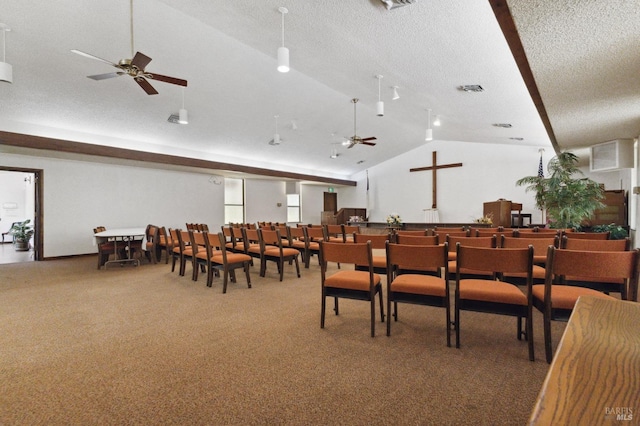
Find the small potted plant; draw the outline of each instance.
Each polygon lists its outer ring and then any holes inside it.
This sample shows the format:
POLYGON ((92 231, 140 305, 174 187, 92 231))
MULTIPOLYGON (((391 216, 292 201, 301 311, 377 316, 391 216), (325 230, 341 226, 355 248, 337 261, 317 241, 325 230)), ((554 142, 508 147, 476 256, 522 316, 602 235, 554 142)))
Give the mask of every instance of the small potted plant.
POLYGON ((34 234, 34 230, 30 223, 30 219, 25 220, 25 221, 14 224, 9 231, 13 237, 14 247, 15 251, 28 251, 30 247, 30 240, 34 234))

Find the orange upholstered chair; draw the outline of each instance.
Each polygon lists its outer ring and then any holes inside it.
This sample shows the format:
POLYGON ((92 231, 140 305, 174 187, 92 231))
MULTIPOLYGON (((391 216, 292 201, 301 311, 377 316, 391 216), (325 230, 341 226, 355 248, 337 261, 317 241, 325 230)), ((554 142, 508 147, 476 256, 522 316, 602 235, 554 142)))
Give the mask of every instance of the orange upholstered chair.
MULTIPOLYGON (((497 239, 495 235, 488 237, 478 237, 447 235, 444 240, 448 243, 449 251, 448 257, 449 259, 449 263, 448 267, 449 271, 449 279, 454 280, 457 270, 457 265, 456 261, 457 257, 457 244, 459 243, 464 246, 494 248, 497 246, 497 239)), ((463 275, 486 275, 484 271, 463 270, 463 275)))
POLYGON ((300 278, 300 271, 298 258, 300 254, 296 248, 282 247, 282 239, 279 230, 269 230, 266 228, 258 229, 260 248, 260 262, 261 260, 260 276, 264 277, 266 273, 267 262, 272 261, 277 264, 280 281, 283 281, 284 271, 284 266, 285 262, 290 263, 295 263, 297 277, 300 278))
POLYGON ((173 241, 171 237, 167 232, 166 228, 163 226, 159 228, 158 232, 157 255, 157 260, 159 261, 161 260, 162 252, 163 250, 165 253, 165 264, 168 264, 169 257, 173 248, 173 241))
POLYGON ((543 313, 546 359, 549 364, 553 356, 550 321, 555 320, 568 320, 578 298, 583 295, 588 295, 607 298, 611 297, 599 291, 585 287, 581 287, 579 281, 574 282, 575 285, 566 285, 565 277, 570 276, 589 277, 594 280, 609 280, 618 279, 628 281, 633 295, 636 291, 638 282, 638 251, 609 252, 599 251, 584 251, 560 249, 549 246, 546 271, 547 275, 544 285, 534 285, 532 291, 532 304, 543 313))
POLYGON ((149 224, 146 228, 145 233, 146 240, 145 249, 145 255, 149 261, 155 264, 159 259, 159 229, 157 226, 149 224))
POLYGON ((320 248, 319 244, 324 238, 324 229, 320 226, 303 226, 304 240, 306 244, 306 248, 304 258, 305 264, 305 268, 309 267, 311 257, 314 255, 319 255, 320 248))
MULTIPOLYGON (((372 256, 374 271, 379 274, 386 274, 387 270, 386 247, 386 242, 392 242, 392 236, 389 232, 385 234, 354 234, 353 237, 355 243, 363 243, 370 241, 372 246, 373 254, 372 256)), ((356 269, 366 270, 366 265, 356 265, 356 269)))
POLYGON ((457 247, 457 261, 459 269, 456 275, 455 304, 455 310, 456 348, 460 347, 461 311, 466 310, 513 316, 517 317, 517 337, 519 341, 524 333, 528 341, 529 359, 534 362, 534 351, 531 298, 533 255, 533 248, 498 249, 490 248, 463 246, 458 242, 457 247), (523 273, 527 275, 526 286, 526 293, 522 292, 518 286, 498 279, 503 273, 523 273), (483 270, 490 275, 483 278, 463 278, 462 270, 483 270), (525 319, 525 331, 522 327, 522 319, 525 319))
POLYGON ((395 243, 399 244, 410 245, 439 245, 439 235, 428 235, 430 236, 423 235, 407 234, 403 234, 397 233, 395 236, 395 243))
POLYGON ((260 258, 261 256, 260 240, 257 227, 252 228, 242 227, 242 238, 244 249, 244 253, 254 258, 260 258))
POLYGON ((197 227, 196 230, 192 229, 188 230, 191 252, 191 257, 193 269, 192 272, 192 279, 196 282, 198 279, 199 271, 207 272, 211 265, 210 256, 207 254, 205 238, 204 231, 197 231, 197 227))
MULTIPOLYGON (((577 281, 580 286, 591 288, 606 293, 620 293, 622 300, 635 300, 630 292, 628 280, 613 278, 607 279, 584 276, 566 276, 565 280, 567 284, 572 285, 577 281)), ((583 251, 628 251, 632 248, 629 238, 618 240, 606 240, 604 239, 596 240, 577 238, 579 239, 570 238, 565 235, 562 239, 561 248, 563 249, 583 251)))
POLYGON ((325 327, 326 297, 334 297, 334 314, 339 315, 339 307, 338 298, 344 298, 370 301, 371 325, 371 336, 375 337, 375 296, 378 294, 381 314, 381 321, 384 322, 384 305, 382 292, 381 279, 379 274, 374 273, 373 266, 371 242, 347 244, 342 243, 320 242, 320 254, 322 295, 321 316, 321 328, 325 327), (328 266, 329 261, 342 264, 365 265, 367 270, 347 270, 343 269, 329 275, 328 266))
POLYGON ((323 225, 324 231, 324 240, 334 242, 346 242, 346 237, 343 232, 343 225, 330 225, 326 224, 328 225, 323 225))
MULTIPOLYGON (((174 247, 174 251, 177 251, 178 254, 177 258, 180 262, 179 273, 180 276, 184 276, 186 271, 186 265, 187 261, 193 263, 193 259, 192 258, 193 252, 188 231, 177 230, 176 235, 178 243, 177 247, 174 247)), ((176 258, 173 258, 172 271, 174 270, 176 258)))
POLYGON ((214 235, 204 231, 205 241, 205 247, 209 261, 207 280, 207 286, 211 288, 215 271, 223 270, 223 295, 227 290, 227 285, 230 277, 232 282, 237 283, 235 269, 243 269, 245 273, 248 288, 251 288, 251 283, 249 270, 252 259, 250 256, 243 253, 235 253, 227 250, 226 245, 226 239, 222 232, 214 235))
POLYGON ((393 301, 393 319, 398 322, 398 303, 405 303, 441 307, 445 308, 445 324, 447 332, 447 346, 451 346, 450 339, 450 301, 449 280, 446 279, 448 270, 448 248, 446 243, 441 246, 437 245, 415 245, 393 244, 387 242, 386 247, 387 269, 387 336, 390 336, 391 322, 391 305, 393 301), (416 270, 432 270, 434 274, 415 273, 416 270))
POLYGON ((392 232, 396 235, 421 236, 426 236, 430 233, 427 229, 421 230, 401 230, 399 229, 392 232))
MULTIPOLYGON (((532 272, 533 282, 537 284, 544 283, 546 275, 545 267, 547 256, 547 250, 549 246, 559 247, 559 240, 557 236, 550 234, 543 238, 529 238, 527 234, 519 237, 512 237, 502 236, 499 246, 503 248, 526 248, 532 245, 534 252, 534 256, 533 261, 534 263, 532 272)), ((522 273, 504 273, 504 280, 516 284, 520 284, 525 283, 526 275, 522 273)))

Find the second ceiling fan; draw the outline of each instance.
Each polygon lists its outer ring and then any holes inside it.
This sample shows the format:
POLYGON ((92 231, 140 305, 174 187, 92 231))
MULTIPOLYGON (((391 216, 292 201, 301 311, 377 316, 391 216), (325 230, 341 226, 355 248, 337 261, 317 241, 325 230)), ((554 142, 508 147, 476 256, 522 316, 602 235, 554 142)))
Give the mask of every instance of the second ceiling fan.
POLYGON ((358 98, 354 98, 350 101, 354 104, 354 134, 352 137, 348 138, 349 144, 347 148, 349 149, 358 144, 366 145, 375 147, 376 143, 370 141, 378 139, 376 137, 372 137, 362 138, 357 136, 356 125, 357 124, 356 119, 356 105, 359 100, 358 98))

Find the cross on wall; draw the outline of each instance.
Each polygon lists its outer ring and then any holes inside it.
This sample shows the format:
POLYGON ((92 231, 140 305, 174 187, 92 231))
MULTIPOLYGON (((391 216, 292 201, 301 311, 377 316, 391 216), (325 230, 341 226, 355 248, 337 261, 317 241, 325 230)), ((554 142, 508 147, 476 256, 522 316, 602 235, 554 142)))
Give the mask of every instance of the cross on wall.
POLYGON ((437 170, 446 168, 461 167, 463 163, 455 163, 440 165, 437 164, 437 152, 433 150, 432 155, 432 164, 431 166, 416 168, 411 168, 409 172, 417 172, 431 170, 432 172, 432 208, 435 209, 437 208, 437 170))

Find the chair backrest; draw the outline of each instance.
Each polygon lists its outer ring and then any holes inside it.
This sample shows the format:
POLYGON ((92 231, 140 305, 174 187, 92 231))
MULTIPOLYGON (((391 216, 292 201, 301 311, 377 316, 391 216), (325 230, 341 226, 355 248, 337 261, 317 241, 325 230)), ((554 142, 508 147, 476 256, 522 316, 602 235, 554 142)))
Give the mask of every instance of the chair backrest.
POLYGON ((150 224, 146 226, 145 235, 148 242, 158 242, 158 227, 150 224))
POLYGON ((463 268, 479 271, 491 272, 495 274, 506 273, 527 273, 528 285, 531 285, 533 262, 533 247, 521 248, 502 248, 500 249, 481 247, 464 246, 457 242, 457 276, 463 268))
POLYGON ((300 240, 304 239, 305 235, 304 228, 300 227, 288 227, 288 233, 290 240, 300 240))
POLYGON ((395 271, 401 268, 410 270, 415 269, 415 270, 436 268, 440 271, 444 267, 444 277, 448 276, 448 247, 446 243, 442 245, 412 245, 392 243, 386 243, 387 265, 387 273, 390 278, 395 271))
POLYGON ((545 238, 539 238, 526 236, 516 237, 510 237, 502 235, 500 242, 500 247, 505 248, 525 248, 531 245, 534 249, 534 253, 538 255, 546 256, 548 246, 551 245, 557 247, 559 246, 559 240, 557 236, 550 235, 545 238))
POLYGON ((258 229, 255 228, 251 229, 244 227, 246 228, 242 228, 243 238, 244 241, 245 239, 245 246, 248 244, 259 244, 260 240, 259 234, 258 233, 258 229))
POLYGON ((214 252, 219 250, 221 252, 223 263, 227 263, 226 255, 227 256, 225 244, 227 242, 226 238, 222 232, 215 234, 204 231, 203 236, 205 243, 205 247, 208 259, 211 260, 214 254, 214 252))
POLYGON ((567 238, 572 239, 577 239, 600 240, 608 240, 610 237, 610 231, 605 232, 568 232, 564 234, 567 238))
POLYGON ((637 288, 638 250, 628 251, 591 251, 558 249, 550 246, 547 253, 547 280, 553 280, 553 282, 561 282, 563 276, 576 276, 600 279, 628 279, 632 281, 632 289, 637 288))
POLYGON ((396 234, 395 237, 395 243, 399 244, 410 245, 439 245, 439 236, 437 235, 425 236, 427 235, 412 235, 396 234))
POLYGON ((561 249, 591 251, 629 251, 631 248, 631 242, 629 238, 617 240, 596 240, 568 238, 566 234, 562 238, 561 249))
POLYGON ((357 233, 352 235, 355 243, 364 243, 370 240, 372 249, 386 249, 386 241, 392 241, 390 233, 384 234, 359 234, 357 233))
POLYGON ((559 231, 555 230, 537 231, 524 231, 517 229, 513 232, 513 237, 541 238, 547 238, 559 235, 559 231))
MULTIPOLYGON (((100 232, 106 231, 106 228, 103 226, 99 226, 93 229, 94 233, 94 234, 100 232)), ((16 224, 15 222, 12 226, 12 228, 14 224, 16 224)))
POLYGON ((343 264, 368 265, 372 268, 372 249, 371 242, 348 244, 321 241, 320 244, 320 260, 324 270, 326 262, 335 262, 343 264))
POLYGON ((496 236, 486 237, 478 237, 458 236, 446 235, 446 241, 449 247, 449 251, 453 252, 456 251, 456 245, 459 244, 463 246, 475 247, 492 248, 496 248, 496 236))
POLYGON ((354 225, 343 225, 343 233, 346 235, 351 235, 354 233, 360 233, 360 226, 354 225))
POLYGON ((309 241, 313 241, 317 242, 323 240, 325 236, 323 227, 319 226, 311 227, 313 226, 308 226, 303 228, 305 233, 305 239, 309 241))
POLYGON ((397 235, 421 236, 426 236, 428 235, 428 231, 429 230, 426 229, 422 230, 396 230, 393 232, 397 235))
POLYGON ((267 245, 273 246, 281 248, 282 244, 281 236, 279 230, 273 230, 266 228, 262 228, 257 230, 258 235, 260 244, 263 251, 267 245))
POLYGON ((441 241, 445 240, 447 235, 458 237, 467 237, 471 234, 469 230, 460 231, 462 230, 450 231, 443 231, 434 229, 434 230, 431 235, 439 235, 441 241))
POLYGON ((439 233, 444 232, 454 232, 467 231, 467 230, 464 226, 454 227, 443 227, 435 226, 433 229, 434 231, 439 233))

